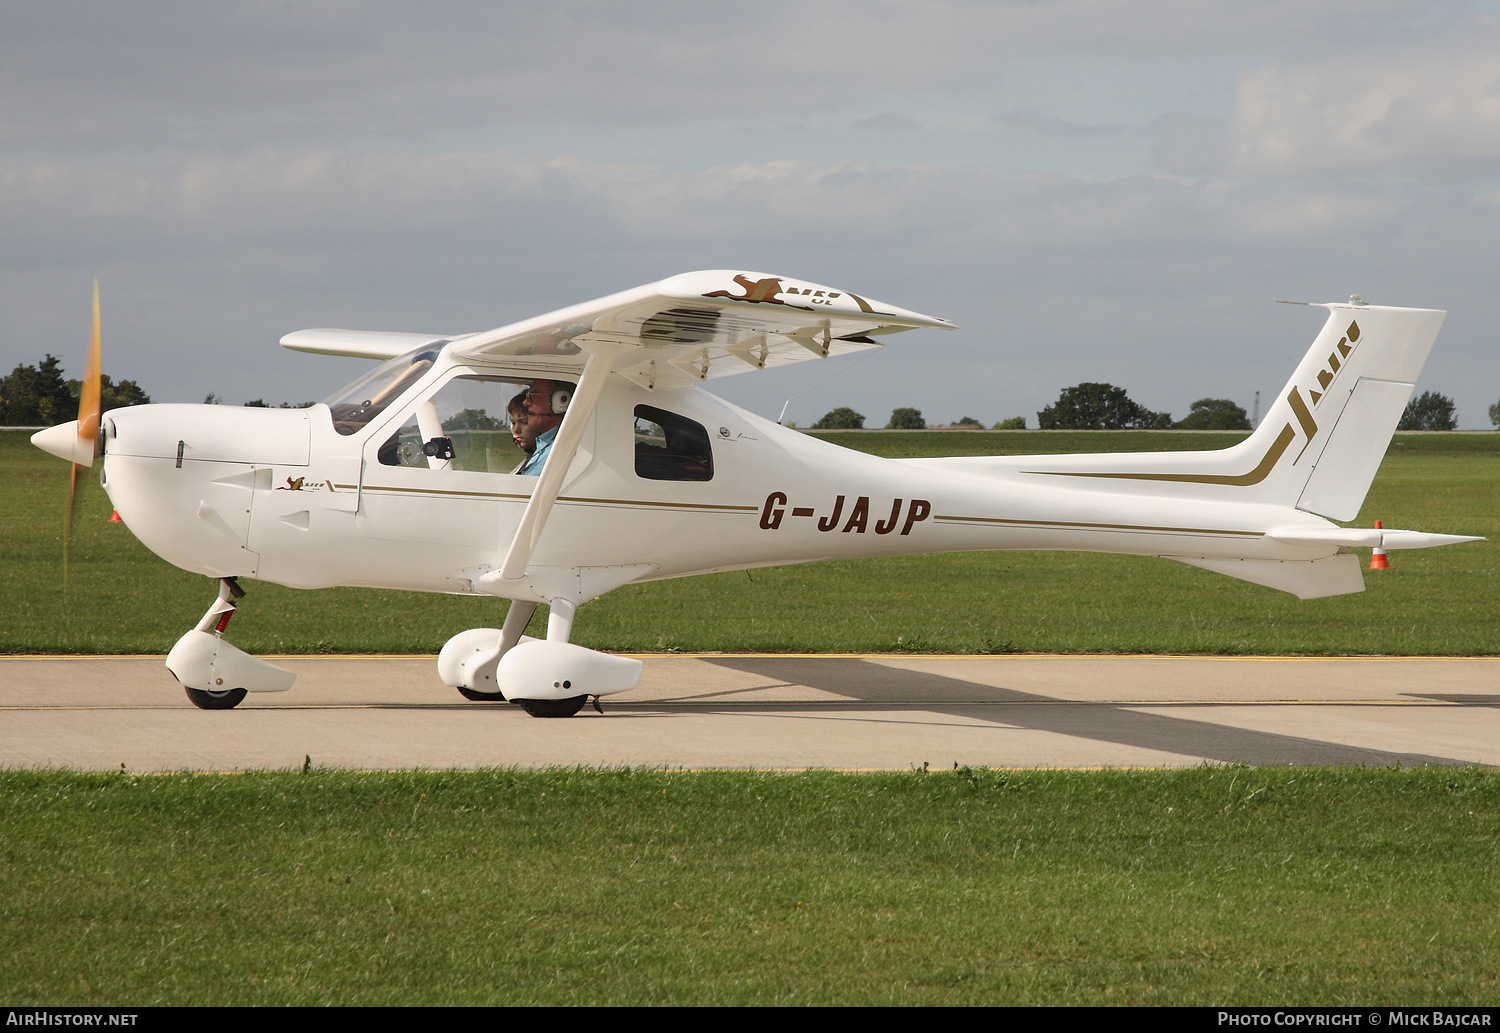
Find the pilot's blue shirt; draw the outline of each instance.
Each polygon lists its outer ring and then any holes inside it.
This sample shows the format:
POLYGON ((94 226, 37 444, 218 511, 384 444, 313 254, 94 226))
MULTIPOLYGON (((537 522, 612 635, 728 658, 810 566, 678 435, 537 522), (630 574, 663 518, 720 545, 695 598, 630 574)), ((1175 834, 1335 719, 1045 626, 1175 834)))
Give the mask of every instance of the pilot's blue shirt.
POLYGON ((535 443, 535 450, 527 460, 517 469, 516 473, 522 475, 539 476, 545 463, 546 457, 556 437, 559 427, 554 427, 537 436, 535 443))

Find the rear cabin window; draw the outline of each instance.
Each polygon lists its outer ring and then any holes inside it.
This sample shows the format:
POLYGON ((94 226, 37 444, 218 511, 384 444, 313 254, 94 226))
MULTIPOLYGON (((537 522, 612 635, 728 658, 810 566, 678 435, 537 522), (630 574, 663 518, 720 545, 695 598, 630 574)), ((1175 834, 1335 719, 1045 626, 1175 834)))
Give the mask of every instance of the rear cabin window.
POLYGON ((652 406, 638 405, 634 409, 635 469, 638 476, 648 479, 682 481, 709 481, 713 475, 713 462, 709 436, 703 425, 684 417, 652 406))

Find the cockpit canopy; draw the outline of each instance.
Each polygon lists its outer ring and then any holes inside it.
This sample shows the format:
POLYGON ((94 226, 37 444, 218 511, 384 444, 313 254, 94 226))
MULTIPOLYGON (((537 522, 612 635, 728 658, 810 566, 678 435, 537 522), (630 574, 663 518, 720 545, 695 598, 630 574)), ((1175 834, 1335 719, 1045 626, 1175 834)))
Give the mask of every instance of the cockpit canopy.
POLYGON ((335 429, 341 435, 348 436, 358 433, 433 366, 439 354, 439 347, 424 345, 381 364, 326 400, 331 410, 335 429))

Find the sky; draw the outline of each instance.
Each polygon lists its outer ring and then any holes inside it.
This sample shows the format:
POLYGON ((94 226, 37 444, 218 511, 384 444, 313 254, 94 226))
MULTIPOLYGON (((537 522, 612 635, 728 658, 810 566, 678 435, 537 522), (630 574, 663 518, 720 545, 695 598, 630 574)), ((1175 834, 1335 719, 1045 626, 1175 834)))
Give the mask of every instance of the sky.
POLYGON ((1181 418, 1199 397, 1267 407, 1320 327, 1324 312, 1275 301, 1341 302, 1358 290, 1374 304, 1443 308, 1450 313, 1418 387, 1453 397, 1462 429, 1489 429, 1488 407, 1500 399, 1494 288, 1500 271, 1500 3, 1146 0, 595 3, 118 2, 31 4, 0 2, 0 372, 54 353, 73 377, 82 371, 93 280, 101 282, 106 374, 137 380, 155 401, 305 402, 329 396, 370 364, 281 350, 281 335, 312 326, 457 334, 483 330, 689 270, 726 268, 803 278, 957 322, 961 330, 903 332, 869 360, 841 359, 713 380, 710 390, 763 415, 808 423, 845 404, 882 426, 894 407, 918 407, 930 423, 1035 415, 1078 381, 1114 382, 1145 407, 1181 418))

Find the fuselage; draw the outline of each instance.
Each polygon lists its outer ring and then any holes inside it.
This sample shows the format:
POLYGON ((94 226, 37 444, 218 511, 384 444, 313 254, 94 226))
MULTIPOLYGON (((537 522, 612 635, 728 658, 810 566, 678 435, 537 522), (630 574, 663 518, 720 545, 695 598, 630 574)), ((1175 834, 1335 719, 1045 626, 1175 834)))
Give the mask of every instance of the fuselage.
POLYGON ((243 576, 306 588, 345 585, 546 600, 576 581, 579 601, 620 584, 723 570, 904 553, 1014 549, 1062 549, 1187 557, 1310 560, 1334 554, 1332 546, 1290 545, 1265 536, 1269 528, 1333 526, 1288 506, 1152 494, 1148 485, 1076 480, 1038 472, 1056 456, 958 460, 888 460, 844 449, 746 412, 694 385, 648 387, 617 377, 606 385, 527 568, 529 577, 507 581, 496 576, 537 480, 465 456, 498 440, 494 413, 472 405, 445 419, 433 403, 455 387, 527 380, 533 374, 457 362, 444 355, 368 421, 352 427, 325 404, 301 410, 158 404, 111 411, 104 421, 103 483, 122 519, 151 550, 179 567, 212 576, 243 576), (460 453, 452 462, 412 457, 402 429, 427 439, 439 419, 460 453), (642 424, 667 435, 660 447, 643 436, 642 424))
POLYGON ((473 700, 516 699, 536 716, 571 716, 592 696, 634 688, 642 662, 592 651, 569 641, 577 606, 628 583, 736 569, 910 553, 1028 549, 1158 555, 1308 599, 1362 591, 1360 563, 1348 548, 1426 548, 1472 537, 1335 525, 1356 518, 1443 318, 1442 311, 1331 304, 1328 319, 1256 431, 1223 451, 888 460, 845 449, 765 420, 711 395, 699 385, 711 377, 871 350, 885 334, 952 323, 787 277, 720 270, 685 274, 482 333, 449 336, 322 329, 290 333, 281 343, 296 350, 384 359, 327 402, 301 410, 153 404, 99 415, 96 359, 75 422, 37 432, 32 443, 80 467, 104 455, 100 478, 121 518, 151 550, 179 567, 221 579, 216 601, 168 653, 167 665, 198 707, 228 709, 252 692, 285 691, 295 676, 242 652, 221 637, 246 577, 305 588, 359 586, 511 598, 502 628, 472 628, 451 637, 437 655, 441 679, 473 700), (545 640, 524 634, 541 603, 549 605, 545 640))

